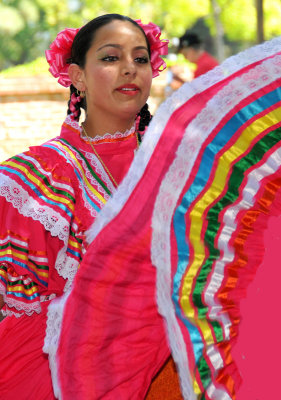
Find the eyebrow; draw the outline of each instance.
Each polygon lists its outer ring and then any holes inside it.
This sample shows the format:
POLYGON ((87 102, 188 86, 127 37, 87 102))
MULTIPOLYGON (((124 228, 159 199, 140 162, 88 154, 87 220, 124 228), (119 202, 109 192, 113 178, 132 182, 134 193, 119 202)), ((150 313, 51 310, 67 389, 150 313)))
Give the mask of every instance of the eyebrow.
MULTIPOLYGON (((112 47, 120 49, 122 48, 122 46, 117 44, 106 44, 97 49, 97 51, 99 51, 107 47, 112 47)), ((148 53, 148 48, 144 46, 137 46, 133 49, 135 50, 139 50, 143 49, 147 51, 148 53)))

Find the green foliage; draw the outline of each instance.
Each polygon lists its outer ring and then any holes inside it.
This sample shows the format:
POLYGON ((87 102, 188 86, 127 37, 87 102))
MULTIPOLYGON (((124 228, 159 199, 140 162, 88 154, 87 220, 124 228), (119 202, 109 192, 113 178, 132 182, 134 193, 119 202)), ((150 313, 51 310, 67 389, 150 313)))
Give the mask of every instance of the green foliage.
MULTIPOLYGON (((257 21, 256 0, 216 0, 217 3, 221 11, 220 18, 227 39, 231 41, 239 41, 244 42, 247 46, 256 42, 257 30, 257 21)), ((264 29, 265 37, 267 40, 273 37, 281 34, 281 26, 280 22, 281 18, 281 13, 280 0, 263 0, 264 10, 264 29)), ((214 26, 214 22, 212 16, 212 11, 210 8, 210 13, 207 20, 213 34, 215 33, 214 26)))
POLYGON ((17 9, 9 6, 2 5, 0 4, 1 26, 1 32, 2 32, 7 35, 14 35, 24 28, 24 21, 22 17, 17 9))
POLYGON ((164 22, 165 30, 171 35, 177 37, 181 36, 184 32, 194 24, 198 18, 206 16, 208 13, 209 6, 208 1, 204 0, 191 1, 183 0, 172 1, 168 0, 161 0, 165 8, 164 18, 164 22))
POLYGON ((238 0, 234 1, 224 1, 224 6, 222 7, 221 20, 225 30, 228 39, 233 41, 240 40, 238 41, 254 42, 256 35, 256 10, 254 5, 254 1, 244 0, 238 0))
POLYGON ((281 34, 281 5, 280 0, 264 0, 264 8, 265 30, 265 38, 268 39, 277 36, 281 34))
POLYGON ((40 75, 49 73, 48 70, 49 66, 47 62, 46 61, 45 57, 41 57, 29 63, 15 66, 4 70, 4 71, 0 72, 0 77, 14 77, 19 76, 23 77, 28 76, 40 75))
MULTIPOLYGON (((43 55, 45 50, 58 32, 66 27, 78 27, 97 16, 110 12, 125 14, 135 19, 142 19, 143 23, 153 22, 161 26, 163 32, 163 36, 169 38, 178 37, 183 34, 185 30, 193 26, 200 17, 210 29, 213 37, 216 33, 216 25, 214 21, 214 3, 220 11, 219 18, 226 40, 248 46, 256 41, 256 17, 255 0, 127 0, 0 0, 0 13, 1 17, 0 32, 0 70, 13 65, 27 63, 43 55)), ((265 38, 269 38, 281 34, 281 13, 280 0, 264 0, 265 38)))

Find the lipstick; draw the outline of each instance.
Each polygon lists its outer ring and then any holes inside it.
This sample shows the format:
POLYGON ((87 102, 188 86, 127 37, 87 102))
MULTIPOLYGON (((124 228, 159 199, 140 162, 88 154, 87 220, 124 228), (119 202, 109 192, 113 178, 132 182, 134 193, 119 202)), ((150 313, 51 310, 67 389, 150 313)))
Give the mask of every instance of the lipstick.
POLYGON ((125 84, 115 89, 119 92, 125 95, 133 96, 137 94, 139 91, 140 90, 138 86, 134 84, 125 84))

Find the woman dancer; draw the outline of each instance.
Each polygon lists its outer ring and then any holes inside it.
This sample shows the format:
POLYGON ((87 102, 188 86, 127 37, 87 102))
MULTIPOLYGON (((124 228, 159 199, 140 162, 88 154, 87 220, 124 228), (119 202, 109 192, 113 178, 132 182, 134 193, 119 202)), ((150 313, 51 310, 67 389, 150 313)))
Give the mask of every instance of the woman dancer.
MULTIPOLYGON (((183 398, 187 400, 273 399, 280 392, 278 380, 280 349, 276 319, 280 306, 277 295, 281 274, 279 258, 280 248, 281 192, 281 41, 280 37, 230 58, 217 68, 185 85, 158 108, 129 172, 114 197, 114 207, 105 206, 100 216, 87 233, 90 243, 65 304, 56 356, 60 389, 70 399, 142 399, 149 384, 152 369, 159 365, 165 349, 163 325, 156 310, 165 318, 169 341, 179 373, 183 398)), ((172 399, 176 398, 159 394, 155 399, 172 399)))
POLYGON ((61 32, 46 53, 51 72, 63 86, 70 86, 70 95, 68 115, 62 126, 61 135, 40 146, 32 147, 27 152, 13 157, 0 165, 0 208, 1 212, 0 239, 0 302, 5 319, 0 324, 1 353, 0 358, 0 398, 4 400, 15 399, 54 399, 47 356, 42 351, 46 329, 47 311, 52 300, 68 291, 88 245, 84 234, 127 172, 141 140, 141 136, 151 117, 146 103, 150 90, 152 77, 156 76, 165 64, 159 56, 167 52, 167 41, 160 40, 160 29, 154 24, 144 25, 140 22, 117 14, 110 14, 96 18, 80 29, 67 29, 61 32), (78 125, 82 107, 85 111, 85 121, 78 125))

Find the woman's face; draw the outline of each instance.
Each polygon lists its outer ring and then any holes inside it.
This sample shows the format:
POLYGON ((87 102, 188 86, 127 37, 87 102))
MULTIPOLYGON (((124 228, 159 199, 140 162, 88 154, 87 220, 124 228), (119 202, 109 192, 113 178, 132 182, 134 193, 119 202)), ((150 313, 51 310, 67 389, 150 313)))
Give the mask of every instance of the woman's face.
POLYGON ((100 28, 96 33, 93 43, 86 56, 86 63, 82 75, 87 102, 87 114, 93 113, 95 117, 101 117, 108 118, 110 114, 114 114, 118 115, 122 118, 131 118, 135 116, 146 102, 150 91, 152 79, 152 72, 146 40, 142 31, 129 22, 125 21, 114 20, 110 23, 100 28))

